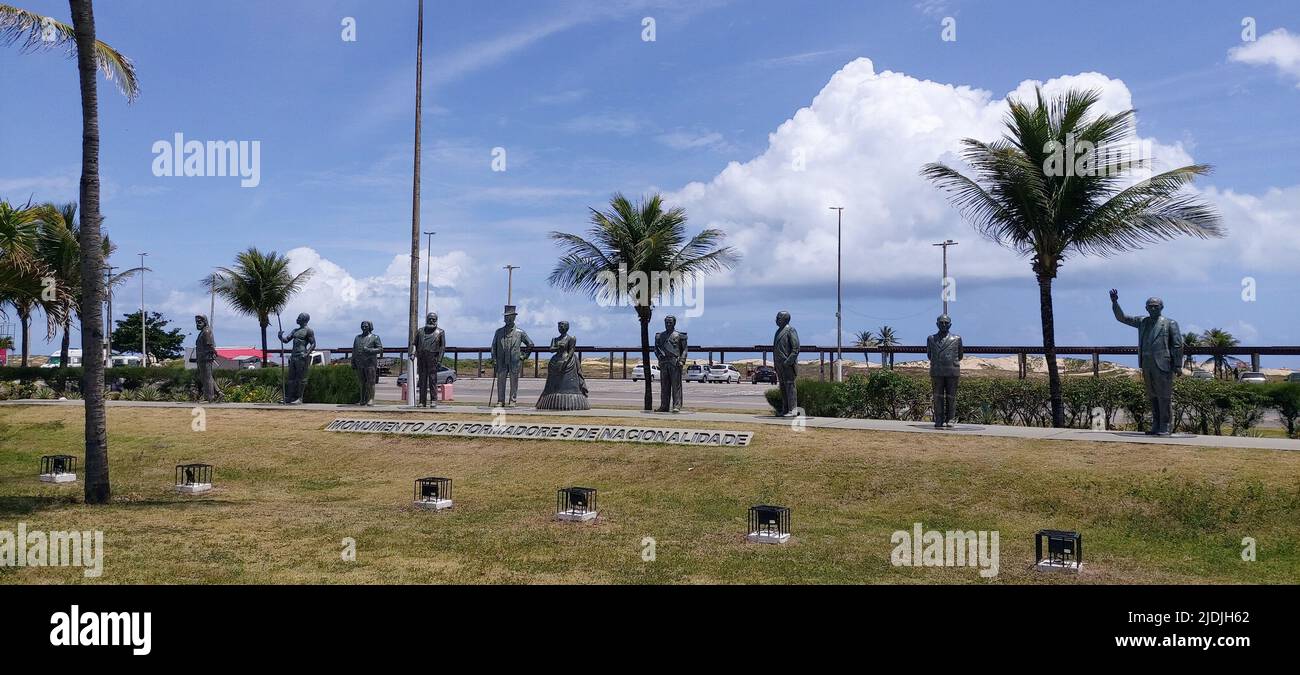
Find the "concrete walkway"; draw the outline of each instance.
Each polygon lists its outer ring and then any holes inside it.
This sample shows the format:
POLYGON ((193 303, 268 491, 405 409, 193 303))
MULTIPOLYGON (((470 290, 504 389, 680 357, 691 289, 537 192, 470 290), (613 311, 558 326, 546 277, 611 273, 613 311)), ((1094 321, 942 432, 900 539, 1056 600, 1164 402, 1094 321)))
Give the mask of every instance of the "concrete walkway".
MULTIPOLYGON (((1202 436, 1182 434, 1164 438, 1150 437, 1140 432, 1124 431, 1101 431, 994 425, 960 425, 954 430, 936 430, 927 422, 811 417, 800 421, 805 427, 912 433, 1074 441, 1130 443, 1148 443, 1189 446, 1300 451, 1300 440, 1227 436, 1202 436)), ((687 426, 693 422, 781 426, 793 426, 795 420, 764 415, 715 412, 651 413, 627 409, 594 409, 586 411, 543 411, 525 407, 516 407, 505 411, 510 415, 644 419, 647 425, 687 426)), ((202 406, 214 409, 243 409, 267 411, 328 411, 344 416, 372 416, 402 414, 493 414, 493 408, 465 403, 445 403, 436 409, 412 408, 396 405, 357 406, 353 405, 307 404, 293 406, 251 403, 216 403, 202 406)), ((196 403, 168 402, 107 401, 109 407, 195 408, 196 403)), ((65 401, 26 399, 0 401, 0 405, 83 406, 80 400, 65 401)))

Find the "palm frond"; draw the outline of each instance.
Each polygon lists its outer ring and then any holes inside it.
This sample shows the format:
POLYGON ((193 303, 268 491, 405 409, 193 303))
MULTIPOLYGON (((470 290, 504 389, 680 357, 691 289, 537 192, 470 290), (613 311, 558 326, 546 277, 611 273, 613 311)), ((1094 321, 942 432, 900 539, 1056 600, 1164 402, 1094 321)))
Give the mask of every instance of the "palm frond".
MULTIPOLYGON (((65 48, 71 56, 76 54, 76 47, 74 31, 72 26, 51 18, 5 4, 0 4, 0 41, 10 44, 20 43, 25 51, 41 51, 61 47, 65 48)), ((134 65, 131 60, 104 42, 95 40, 95 59, 97 67, 104 73, 106 79, 114 83, 130 103, 139 96, 140 88, 134 65)))

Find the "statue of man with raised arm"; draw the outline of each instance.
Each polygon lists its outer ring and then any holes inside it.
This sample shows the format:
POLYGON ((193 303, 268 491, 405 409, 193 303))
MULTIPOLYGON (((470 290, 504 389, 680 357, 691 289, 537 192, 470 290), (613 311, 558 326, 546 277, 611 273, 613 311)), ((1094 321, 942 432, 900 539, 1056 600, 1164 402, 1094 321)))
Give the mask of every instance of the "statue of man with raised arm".
POLYGON ((1139 362, 1148 400, 1152 411, 1152 423, 1147 435, 1168 436, 1172 434, 1172 389, 1174 376, 1180 372, 1183 355, 1183 336, 1176 321, 1162 315, 1163 301, 1157 297, 1150 297, 1146 303, 1147 316, 1126 316, 1118 304, 1118 291, 1111 288, 1112 309, 1116 320, 1138 329, 1139 362))

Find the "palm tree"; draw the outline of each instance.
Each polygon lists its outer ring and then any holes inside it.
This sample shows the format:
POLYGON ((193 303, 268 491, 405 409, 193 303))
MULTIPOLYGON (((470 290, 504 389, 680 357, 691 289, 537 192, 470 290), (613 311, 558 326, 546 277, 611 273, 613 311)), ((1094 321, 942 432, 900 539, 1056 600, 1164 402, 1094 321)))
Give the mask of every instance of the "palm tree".
POLYGON ((1209 205, 1183 190, 1194 178, 1209 172, 1208 165, 1190 165, 1162 173, 1125 187, 1130 169, 1147 167, 1147 163, 1118 148, 1134 138, 1134 110, 1110 114, 1093 114, 1100 92, 1072 90, 1048 102, 1039 89, 1034 107, 1010 99, 1004 138, 990 143, 968 138, 962 141, 964 161, 976 172, 973 179, 941 163, 926 164, 920 173, 948 192, 951 200, 981 235, 1029 258, 1039 289, 1040 310, 1044 348, 1048 369, 1053 426, 1064 426, 1064 410, 1056 353, 1051 286, 1066 258, 1071 254, 1111 256, 1182 235, 1204 238, 1224 236, 1218 215, 1209 205), (1077 147, 1100 149, 1102 154, 1082 171, 1056 166, 1065 148, 1072 158, 1077 147))
POLYGON ((1183 342, 1185 350, 1184 368, 1191 370, 1195 369, 1196 364, 1194 356, 1189 353, 1191 348, 1203 346, 1199 334, 1192 332, 1188 332, 1183 335, 1183 342))
MULTIPOLYGON (((549 276, 549 283, 565 290, 582 292, 596 299, 609 292, 609 280, 624 275, 644 274, 649 279, 666 277, 671 285, 687 278, 697 280, 704 275, 732 268, 739 260, 739 254, 729 247, 716 247, 726 235, 719 229, 706 229, 688 239, 686 232, 687 216, 682 208, 664 209, 662 195, 656 194, 634 204, 621 194, 614 194, 608 211, 591 210, 588 237, 553 231, 549 236, 566 250, 549 276)), ((648 370, 650 362, 650 344, 649 329, 655 299, 652 293, 633 292, 630 300, 640 322, 642 361, 648 370)), ((652 409, 652 377, 645 378, 644 410, 652 409)), ((619 288, 620 298, 629 290, 619 288)))
POLYGON ((46 339, 53 337, 63 318, 62 309, 65 289, 47 283, 53 276, 41 254, 41 241, 43 208, 26 205, 17 208, 0 199, 0 315, 4 305, 12 305, 19 318, 23 345, 21 351, 20 366, 27 366, 30 353, 30 331, 33 314, 41 310, 46 318, 46 339))
MULTIPOLYGON (((876 338, 871 331, 865 330, 856 332, 854 336, 854 346, 867 348, 877 346, 876 338)), ((864 352, 864 362, 869 366, 869 354, 864 352)), ((883 365, 883 355, 882 357, 882 367, 883 365)))
POLYGON ((111 498, 108 476, 106 422, 103 398, 103 358, 94 358, 102 349, 103 326, 100 305, 103 293, 98 275, 102 267, 102 252, 100 245, 98 98, 96 72, 101 69, 131 102, 139 95, 139 84, 131 61, 108 45, 96 39, 92 0, 69 0, 73 24, 68 25, 43 16, 7 5, 0 5, 0 39, 12 43, 20 40, 26 50, 34 51, 63 46, 76 57, 82 110, 82 169, 79 194, 82 223, 80 234, 80 256, 81 278, 95 280, 86 286, 82 300, 84 310, 81 315, 84 362, 82 389, 85 408, 86 477, 85 499, 88 504, 107 503, 111 498))
MULTIPOLYGON (((901 343, 896 336, 894 330, 891 326, 885 325, 878 330, 876 339, 879 346, 888 349, 899 345, 901 343)), ((888 351, 888 368, 892 370, 894 366, 894 352, 888 351)), ((885 353, 882 351, 882 366, 884 366, 885 353)))
POLYGON ((314 272, 309 268, 296 275, 289 273, 289 258, 273 251, 264 254, 254 246, 237 255, 233 268, 219 267, 215 274, 205 277, 200 283, 228 302, 234 310, 239 313, 257 318, 261 333, 262 363, 268 363, 267 331, 270 315, 280 313, 295 294, 300 291, 314 272))
MULTIPOLYGON (((1204 331, 1200 339, 1201 345, 1205 347, 1226 349, 1236 347, 1239 343, 1238 339, 1228 332, 1218 328, 1212 328, 1204 331)), ((1215 376, 1221 378, 1226 376, 1226 365, 1227 355, 1222 353, 1212 354, 1215 376)))

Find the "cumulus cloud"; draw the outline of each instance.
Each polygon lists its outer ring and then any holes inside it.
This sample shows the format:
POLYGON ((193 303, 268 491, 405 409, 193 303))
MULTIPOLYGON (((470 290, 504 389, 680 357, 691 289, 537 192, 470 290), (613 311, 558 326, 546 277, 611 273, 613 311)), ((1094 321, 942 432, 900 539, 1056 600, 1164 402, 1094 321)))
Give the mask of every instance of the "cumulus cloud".
POLYGON ((1228 55, 1230 61, 1259 66, 1273 66, 1281 73, 1297 81, 1296 87, 1300 88, 1300 35, 1292 34, 1284 28, 1279 28, 1255 40, 1230 49, 1228 55))
MULTIPOLYGON (((671 203, 685 207, 694 222, 723 229, 745 256, 745 264, 719 282, 769 287, 834 282, 836 250, 836 215, 829 206, 844 206, 845 279, 851 282, 914 284, 935 278, 939 255, 928 245, 951 237, 962 241, 953 263, 964 279, 997 280, 1028 275, 1028 265, 1011 253, 978 237, 947 201, 945 195, 917 173, 926 162, 941 161, 966 171, 959 158, 961 138, 995 139, 1002 135, 1007 96, 1027 100, 1039 85, 1049 97, 1072 87, 1100 91, 1099 112, 1115 113, 1136 107, 1126 83, 1093 71, 1044 81, 1025 81, 1004 97, 963 85, 939 83, 889 71, 877 72, 869 59, 859 57, 837 72, 807 107, 801 109, 769 135, 768 149, 747 162, 732 162, 709 182, 693 182, 669 196, 671 203)), ((1181 241, 1152 247, 1160 254, 1138 253, 1113 259, 1080 258, 1069 263, 1071 272, 1163 267, 1177 278, 1198 279, 1223 253, 1224 242, 1181 241)), ((1295 194, 1279 194, 1269 201, 1276 217, 1245 208, 1234 210, 1228 228, 1249 238, 1262 219, 1279 217, 1295 204, 1295 194)), ((1194 162, 1183 145, 1140 136, 1157 171, 1194 162)), ((1239 243, 1232 255, 1245 255, 1239 243)), ((1212 199, 1225 196, 1211 190, 1212 199)))

